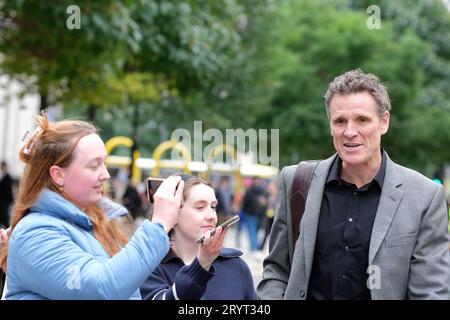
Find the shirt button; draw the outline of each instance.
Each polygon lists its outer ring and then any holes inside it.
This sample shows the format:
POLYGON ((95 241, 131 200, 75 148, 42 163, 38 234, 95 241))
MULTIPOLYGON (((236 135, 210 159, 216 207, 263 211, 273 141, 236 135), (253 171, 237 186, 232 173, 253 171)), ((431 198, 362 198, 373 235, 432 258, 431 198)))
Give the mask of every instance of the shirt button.
POLYGON ((304 290, 300 290, 299 294, 301 298, 302 296, 302 298, 305 297, 305 291, 304 290))
POLYGON ((346 279, 347 277, 344 273, 342 276, 342 279, 346 279))
POLYGON ((357 192, 353 192, 353 195, 356 196, 357 194, 357 192))
POLYGON ((349 247, 347 246, 345 246, 345 250, 348 251, 349 251, 349 247))
POLYGON ((351 223, 353 222, 353 218, 351 217, 347 220, 351 223))
POLYGON ((339 186, 342 186, 342 183, 339 182, 339 186))

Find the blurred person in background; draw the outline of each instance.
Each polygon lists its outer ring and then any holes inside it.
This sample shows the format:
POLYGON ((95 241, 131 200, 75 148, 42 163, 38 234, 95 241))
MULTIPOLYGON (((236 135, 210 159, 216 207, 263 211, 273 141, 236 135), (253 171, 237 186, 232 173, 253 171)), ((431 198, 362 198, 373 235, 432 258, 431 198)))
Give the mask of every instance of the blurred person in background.
POLYGON ((274 219, 275 201, 276 201, 277 187, 275 183, 276 182, 271 181, 268 185, 268 207, 266 213, 264 227, 264 235, 260 245, 260 250, 263 250, 265 246, 267 238, 269 237, 274 219))
POLYGON ((137 188, 131 180, 128 183, 128 184, 122 197, 122 205, 124 205, 130 213, 132 216, 134 221, 138 216, 142 216, 142 202, 140 194, 138 192, 137 188))
POLYGON ((240 220, 236 228, 236 244, 238 248, 242 248, 241 237, 242 230, 248 230, 246 218, 242 211, 243 198, 247 190, 251 187, 252 183, 251 178, 245 177, 242 182, 243 186, 235 191, 233 198, 233 209, 235 213, 239 215, 240 220))
POLYGON ((242 212, 245 217, 247 223, 249 235, 250 245, 250 251, 255 252, 259 250, 259 246, 258 235, 262 220, 266 213, 268 206, 268 194, 264 187, 262 179, 258 177, 254 177, 252 185, 246 192, 244 196, 242 208, 242 212))
POLYGON ((218 224, 219 224, 228 219, 232 217, 233 211, 232 205, 233 203, 233 196, 229 179, 229 177, 221 176, 219 180, 219 184, 215 191, 218 203, 217 210, 218 220, 218 224))
POLYGON ((12 204, 14 200, 12 188, 12 179, 9 174, 7 164, 5 161, 1 161, 0 166, 0 223, 0 227, 8 227, 10 223, 10 209, 12 204))

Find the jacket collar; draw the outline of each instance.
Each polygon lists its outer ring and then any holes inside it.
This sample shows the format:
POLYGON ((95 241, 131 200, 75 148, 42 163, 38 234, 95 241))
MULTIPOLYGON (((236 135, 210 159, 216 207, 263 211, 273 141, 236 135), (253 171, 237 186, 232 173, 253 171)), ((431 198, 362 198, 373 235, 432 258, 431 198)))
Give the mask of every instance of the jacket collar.
POLYGON ((386 166, 386 173, 382 191, 372 231, 369 250, 369 265, 371 264, 380 247, 382 242, 386 235, 390 225, 397 211, 403 196, 403 191, 401 187, 403 184, 399 165, 395 164, 386 154, 387 161, 386 166))
POLYGON ((92 229, 92 224, 89 219, 87 215, 71 202, 66 199, 59 194, 46 188, 40 194, 37 201, 30 209, 31 212, 37 212, 46 214, 63 220, 76 225, 88 231, 92 229))
MULTIPOLYGON (((35 212, 44 213, 58 218, 78 226, 89 231, 92 229, 92 224, 88 216, 72 203, 57 193, 46 188, 40 194, 37 201, 30 209, 31 212, 35 212)), ((98 203, 110 220, 126 215, 129 212, 122 206, 105 197, 103 197, 98 203)))

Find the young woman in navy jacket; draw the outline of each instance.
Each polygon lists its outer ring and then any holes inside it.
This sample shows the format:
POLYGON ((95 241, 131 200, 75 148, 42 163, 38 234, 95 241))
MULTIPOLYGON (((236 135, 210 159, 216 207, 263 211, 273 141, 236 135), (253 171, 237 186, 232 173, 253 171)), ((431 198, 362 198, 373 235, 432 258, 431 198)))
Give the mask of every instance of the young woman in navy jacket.
POLYGON ((252 276, 248 266, 240 257, 243 253, 239 250, 228 248, 222 248, 223 242, 227 229, 218 228, 212 237, 210 233, 217 223, 217 216, 216 212, 217 202, 213 188, 205 181, 197 177, 193 177, 185 182, 183 193, 183 202, 176 225, 169 234, 171 245, 171 249, 161 263, 147 280, 141 288, 142 299, 151 300, 247 300, 256 299, 255 291, 252 276), (196 243, 196 239, 205 234, 205 240, 200 244, 196 243))

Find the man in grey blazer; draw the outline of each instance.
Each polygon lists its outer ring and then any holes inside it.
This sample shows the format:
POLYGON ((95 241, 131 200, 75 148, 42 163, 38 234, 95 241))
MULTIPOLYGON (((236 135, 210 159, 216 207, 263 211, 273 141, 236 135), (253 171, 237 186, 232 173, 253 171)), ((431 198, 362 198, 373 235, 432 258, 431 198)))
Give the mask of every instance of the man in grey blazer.
POLYGON ((276 214, 270 237, 269 254, 264 262, 263 278, 256 291, 261 299, 450 299, 450 261, 447 211, 443 187, 417 172, 394 163, 381 147, 381 136, 388 132, 391 106, 386 88, 375 75, 365 73, 358 69, 346 73, 334 79, 325 95, 325 103, 336 154, 318 164, 312 177, 304 214, 300 226, 300 235, 293 250, 291 243, 292 237, 290 203, 292 184, 296 166, 285 167, 281 173, 276 206, 276 214))

